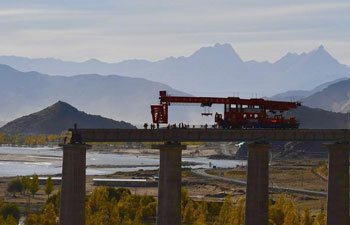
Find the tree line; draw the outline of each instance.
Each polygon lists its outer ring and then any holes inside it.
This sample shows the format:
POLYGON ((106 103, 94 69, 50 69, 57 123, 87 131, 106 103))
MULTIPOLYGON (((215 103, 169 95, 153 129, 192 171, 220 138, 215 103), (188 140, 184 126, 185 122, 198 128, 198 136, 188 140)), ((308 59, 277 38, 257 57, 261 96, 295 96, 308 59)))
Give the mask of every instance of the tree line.
MULTIPOLYGON (((36 193, 40 190, 39 177, 35 173, 32 177, 26 176, 20 178, 18 177, 10 180, 7 186, 7 191, 12 197, 16 197, 16 194, 20 194, 24 196, 28 195, 30 197, 34 198, 36 193)), ((0 225, 17 225, 19 221, 20 217, 20 210, 18 206, 14 203, 4 203, 0 197, 0 225)), ((44 190, 48 197, 49 198, 54 189, 54 185, 51 177, 49 176, 44 187, 44 190)), ((44 225, 45 223, 41 223, 44 225)))
POLYGON ((59 143, 63 143, 63 140, 69 136, 68 132, 65 132, 59 135, 52 135, 36 134, 31 135, 13 134, 1 134, 0 132, 0 145, 5 145, 26 146, 31 146, 58 145, 59 143))
MULTIPOLYGON (((157 201, 154 197, 131 194, 130 190, 125 188, 101 187, 96 187, 91 194, 86 195, 86 225, 132 225, 155 224, 156 213, 157 209, 157 201)), ((241 198, 235 202, 229 194, 223 202, 199 201, 195 201, 189 197, 187 189, 182 189, 181 194, 181 204, 182 224, 187 225, 244 225, 245 199, 241 198)), ((269 204, 269 225, 326 225, 326 216, 323 209, 314 216, 308 208, 300 211, 296 207, 293 198, 286 195, 280 195, 276 200, 270 199, 269 204)), ((25 225, 57 225, 59 216, 59 207, 60 191, 57 194, 51 195, 47 193, 48 197, 45 205, 40 209, 38 213, 27 213, 25 221, 25 225)), ((17 224, 20 215, 18 207, 13 203, 3 203, 0 199, 0 224, 12 225, 17 224)))
MULTIPOLYGON (((39 190, 40 189, 39 178, 37 174, 33 174, 33 177, 25 176, 21 178, 18 177, 13 179, 8 183, 7 190, 8 193, 12 194, 13 197, 16 197, 16 194, 19 193, 25 196, 29 194, 30 193, 32 197, 35 197, 35 195, 39 190)), ((51 176, 49 176, 46 181, 44 188, 45 193, 49 196, 53 192, 54 188, 54 184, 51 176)))

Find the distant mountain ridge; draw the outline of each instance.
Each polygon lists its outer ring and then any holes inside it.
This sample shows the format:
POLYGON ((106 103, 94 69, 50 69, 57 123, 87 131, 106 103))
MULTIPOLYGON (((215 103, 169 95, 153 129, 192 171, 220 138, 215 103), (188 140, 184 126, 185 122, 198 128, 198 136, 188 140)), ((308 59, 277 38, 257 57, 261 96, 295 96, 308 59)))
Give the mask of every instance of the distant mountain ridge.
POLYGON ((289 90, 307 90, 319 85, 336 79, 350 76, 350 69, 348 66, 341 64, 329 54, 323 46, 320 47, 308 53, 297 54, 295 53, 289 53, 274 63, 267 62, 247 61, 243 61, 230 44, 217 44, 210 47, 203 47, 198 50, 188 57, 171 57, 161 60, 153 62, 145 60, 128 60, 117 63, 106 63, 93 59, 80 63, 64 61, 50 58, 42 59, 30 59, 22 57, 8 56, 0 56, 0 63, 6 64, 22 71, 37 71, 48 74, 54 75, 58 74, 62 75, 85 74, 93 73, 106 75, 113 74, 120 74, 132 77, 140 77, 159 82, 168 84, 176 89, 191 93, 218 93, 214 95, 229 96, 238 92, 249 96, 253 93, 258 93, 261 95, 271 95, 289 90))
POLYGON ((303 99, 303 103, 308 106, 315 108, 319 108, 330 111, 346 113, 350 113, 350 78, 333 84, 329 86, 321 91, 307 97, 303 99))
POLYGON ((347 80, 349 78, 340 78, 333 81, 330 81, 322 84, 310 90, 294 90, 288 91, 271 96, 271 97, 268 98, 272 100, 285 101, 299 101, 312 95, 318 92, 322 91, 329 86, 333 84, 337 83, 341 81, 347 80))
MULTIPOLYGON (((21 72, 5 65, 0 65, 0 121, 9 121, 19 117, 39 110, 60 100, 71 104, 83 111, 104 116, 110 118, 118 120, 130 121, 142 124, 151 120, 150 105, 158 102, 159 90, 167 90, 169 94, 178 95, 189 95, 186 93, 178 91, 162 83, 149 81, 141 78, 132 78, 115 75, 105 76, 91 74, 89 75, 80 75, 68 77, 60 76, 51 76, 34 72, 21 72)), ((170 112, 174 121, 177 118, 188 118, 188 111, 178 107, 173 107, 170 112)))
POLYGON ((72 106, 65 102, 59 101, 53 105, 46 108, 40 111, 14 120, 8 123, 0 129, 0 132, 6 133, 25 134, 58 134, 73 127, 74 123, 78 124, 79 128, 110 128, 131 129, 135 129, 136 127, 130 124, 123 121, 118 122, 114 120, 95 115, 91 115, 84 112, 78 110, 72 106))
MULTIPOLYGON (((9 123, 1 129, 8 129, 13 131, 30 132, 27 130, 19 130, 28 128, 40 130, 34 126, 26 124, 27 119, 32 122, 35 121, 41 126, 47 120, 42 118, 53 118, 42 116, 51 114, 56 116, 55 111, 62 112, 58 115, 63 115, 67 112, 75 114, 79 112, 78 110, 61 101, 68 102, 73 105, 86 112, 105 116, 119 120, 130 121, 137 123, 151 122, 150 105, 158 102, 159 90, 167 90, 169 94, 188 96, 187 93, 180 92, 165 85, 160 83, 148 81, 144 79, 118 76, 80 75, 70 77, 56 76, 52 76, 31 72, 24 73, 17 71, 6 65, 0 65, 0 112, 0 120, 9 120, 38 111, 54 102, 58 103, 42 112, 39 117, 34 114, 29 117, 22 117, 14 123, 9 123)), ((330 112, 318 109, 313 109, 306 107, 302 107, 286 113, 289 116, 295 116, 301 123, 302 128, 344 128, 347 126, 348 114, 330 112)), ((200 107, 178 106, 171 106, 169 109, 169 123, 179 122, 203 124, 208 123, 200 115, 200 107)), ((342 86, 350 87, 349 80, 344 80, 333 84, 321 91, 314 94, 319 94, 328 90, 343 90, 342 86)), ((71 117, 65 126, 72 126, 72 121, 77 122, 80 128, 83 123, 79 120, 71 117)), ((217 109, 221 111, 222 107, 212 107, 212 113, 217 109)), ((211 124, 214 118, 208 118, 211 124)), ((42 133, 47 131, 39 130, 42 133)), ((101 124, 105 124, 102 120, 101 124)))

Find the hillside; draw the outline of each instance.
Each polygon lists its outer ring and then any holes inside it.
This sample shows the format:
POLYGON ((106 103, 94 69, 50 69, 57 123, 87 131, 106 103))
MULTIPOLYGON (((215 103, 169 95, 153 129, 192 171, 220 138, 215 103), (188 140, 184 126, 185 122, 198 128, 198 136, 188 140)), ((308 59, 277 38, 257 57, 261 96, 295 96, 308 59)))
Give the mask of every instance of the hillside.
POLYGON ((316 108, 320 108, 331 111, 347 113, 350 112, 350 79, 338 82, 329 86, 320 92, 318 92, 302 100, 305 105, 316 108))
MULTIPOLYGON (((167 90, 169 94, 180 95, 188 95, 188 94, 178 91, 162 83, 149 81, 141 78, 132 78, 115 75, 104 76, 91 74, 92 75, 80 75, 68 77, 60 76, 51 76, 34 72, 21 72, 5 65, 0 65, 0 121, 10 121, 16 118, 41 110, 54 102, 61 101, 68 102, 83 111, 99 115, 118 120, 131 121, 135 124, 142 124, 151 120, 150 105, 158 102, 159 90, 167 90)), ((170 112, 172 121, 180 117, 183 121, 187 121, 189 112, 180 107, 171 107, 170 112)))
POLYGON ((317 129, 348 129, 349 118, 348 114, 338 113, 327 111, 320 109, 311 108, 304 106, 299 107, 299 108, 291 110, 284 114, 288 117, 294 116, 300 123, 300 128, 317 129))
POLYGON ((78 110, 72 106, 64 102, 59 101, 53 105, 46 108, 38 112, 16 119, 13 121, 8 123, 0 129, 0 132, 4 133, 39 134, 60 134, 61 132, 73 127, 74 122, 78 124, 79 128, 127 128, 132 129, 137 127, 123 121, 118 122, 114 120, 95 115, 91 115, 84 112, 78 110))
POLYGON ((318 92, 320 92, 322 91, 329 86, 333 84, 337 83, 341 81, 347 80, 349 78, 340 78, 335 80, 324 83, 310 90, 294 90, 288 91, 271 96, 271 97, 268 98, 272 100, 285 101, 291 101, 291 100, 295 101, 299 101, 308 97, 318 92))
POLYGON ((239 55, 230 44, 215 44, 217 45, 201 48, 188 57, 169 57, 158 61, 152 62, 145 60, 128 60, 117 63, 107 63, 94 59, 79 63, 64 61, 57 59, 48 58, 42 59, 31 59, 22 57, 10 56, 0 56, 0 63, 6 64, 22 71, 38 71, 46 74, 57 75, 65 75, 86 74, 93 73, 106 75, 113 74, 119 74, 132 77, 141 77, 150 80, 167 84, 176 89, 197 95, 210 95, 231 96, 238 91, 241 97, 251 97, 252 94, 257 93, 261 96, 269 96, 289 90, 309 90, 318 85, 340 78, 350 76, 350 69, 345 65, 341 64, 327 52, 324 46, 320 46, 314 50, 303 54, 287 53, 285 56, 273 63, 269 62, 243 61, 239 55))

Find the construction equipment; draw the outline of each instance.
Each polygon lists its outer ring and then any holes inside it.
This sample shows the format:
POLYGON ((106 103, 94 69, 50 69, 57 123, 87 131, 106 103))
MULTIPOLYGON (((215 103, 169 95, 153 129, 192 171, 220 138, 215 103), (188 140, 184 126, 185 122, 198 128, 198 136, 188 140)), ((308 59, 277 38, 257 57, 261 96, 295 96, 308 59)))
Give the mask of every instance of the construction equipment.
MULTIPOLYGON (((214 104, 220 104, 224 105, 224 115, 215 112, 215 117, 216 127, 221 128, 233 129, 248 128, 261 128, 284 129, 298 129, 299 124, 294 117, 288 118, 284 118, 283 113, 284 112, 297 107, 300 106, 300 102, 294 102, 272 101, 259 98, 244 99, 237 97, 229 97, 225 98, 217 97, 202 97, 180 96, 168 96, 166 91, 160 91, 160 104, 151 105, 151 111, 153 123, 158 124, 168 124, 168 107, 174 103, 195 103, 200 104, 201 107, 210 107, 214 104)), ((211 113, 203 113, 209 115, 211 113)))

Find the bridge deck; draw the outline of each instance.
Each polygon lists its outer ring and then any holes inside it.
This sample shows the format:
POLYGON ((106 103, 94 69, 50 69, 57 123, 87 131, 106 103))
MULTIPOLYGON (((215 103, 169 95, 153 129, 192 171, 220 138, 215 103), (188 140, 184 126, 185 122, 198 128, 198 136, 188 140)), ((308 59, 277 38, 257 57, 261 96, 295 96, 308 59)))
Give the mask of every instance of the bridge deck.
POLYGON ((258 129, 236 130, 212 129, 146 129, 77 129, 77 131, 81 136, 83 142, 162 142, 166 141, 189 142, 193 142, 197 141, 202 142, 215 142, 238 141, 320 141, 333 141, 346 141, 346 142, 350 141, 350 130, 324 129, 309 129, 287 130, 266 130, 258 129))

